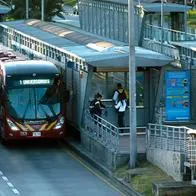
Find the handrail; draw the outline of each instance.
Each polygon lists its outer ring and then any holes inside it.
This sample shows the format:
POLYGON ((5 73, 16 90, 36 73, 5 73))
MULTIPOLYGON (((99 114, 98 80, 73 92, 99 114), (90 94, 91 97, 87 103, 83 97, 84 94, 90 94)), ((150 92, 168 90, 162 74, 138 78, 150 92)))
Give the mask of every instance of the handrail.
POLYGON ((83 131, 98 142, 110 149, 114 151, 114 152, 118 152, 119 150, 119 128, 109 122, 97 115, 91 115, 88 110, 85 113, 85 128, 83 131))
MULTIPOLYGON (((81 130, 83 131, 89 136, 106 147, 113 150, 114 152, 118 152, 120 149, 120 144, 119 144, 121 136, 130 134, 130 127, 117 127, 113 124, 109 122, 101 117, 97 115, 91 115, 89 111, 87 109, 85 112, 85 129, 81 130)), ((146 127, 142 126, 141 127, 137 127, 138 129, 142 129, 141 131, 137 132, 137 135, 145 135, 146 133, 146 127)))
POLYGON ((172 57, 177 60, 181 59, 180 58, 179 50, 177 48, 170 44, 166 43, 161 43, 160 41, 148 38, 143 38, 143 43, 142 43, 144 48, 147 48, 154 51, 165 54, 166 55, 172 57))
MULTIPOLYGON (((102 102, 109 102, 113 103, 114 102, 113 99, 101 99, 102 102)), ((136 106, 136 109, 143 108, 145 107, 143 106, 136 106)), ((129 104, 127 107, 130 108, 129 104)), ((90 100, 89 101, 90 103, 90 100)))
POLYGON ((144 33, 144 37, 142 38, 148 38, 157 40, 161 41, 161 36, 161 32, 163 32, 163 36, 162 36, 164 39, 163 41, 171 42, 172 41, 179 41, 192 40, 196 40, 196 35, 194 34, 181 31, 172 29, 165 28, 161 28, 163 27, 147 24, 145 24, 144 33))
POLYGON ((150 148, 157 148, 166 150, 175 151, 187 154, 187 144, 188 136, 187 132, 191 129, 185 126, 177 126, 165 125, 155 124, 149 123, 147 129, 147 147, 150 148))

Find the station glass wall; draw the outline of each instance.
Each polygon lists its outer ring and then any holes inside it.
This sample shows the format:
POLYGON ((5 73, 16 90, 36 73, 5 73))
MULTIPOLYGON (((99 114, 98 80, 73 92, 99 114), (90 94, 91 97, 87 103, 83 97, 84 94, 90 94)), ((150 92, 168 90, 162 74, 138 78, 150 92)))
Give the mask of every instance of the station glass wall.
MULTIPOLYGON (((103 99, 112 99, 114 91, 115 91, 117 83, 121 83, 128 93, 129 93, 129 89, 128 85, 129 85, 128 77, 128 73, 116 72, 110 72, 108 73, 93 73, 92 80, 92 89, 90 94, 90 98, 93 99, 94 95, 97 93, 99 93, 103 95, 103 99)), ((137 72, 136 75, 136 105, 139 106, 144 106, 144 72, 137 72)))

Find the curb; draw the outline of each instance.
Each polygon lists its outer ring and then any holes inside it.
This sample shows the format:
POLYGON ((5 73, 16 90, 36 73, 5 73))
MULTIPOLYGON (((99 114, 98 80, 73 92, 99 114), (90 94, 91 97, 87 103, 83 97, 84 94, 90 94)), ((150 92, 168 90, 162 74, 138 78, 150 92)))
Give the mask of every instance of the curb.
POLYGON ((110 171, 105 167, 99 163, 94 160, 93 159, 90 155, 90 153, 86 152, 85 149, 83 149, 79 143, 77 145, 76 142, 69 141, 68 139, 65 139, 65 141, 68 146, 72 150, 81 157, 86 160, 89 164, 95 168, 107 177, 116 185, 122 189, 123 193, 127 195, 128 196, 139 196, 143 195, 137 192, 132 188, 127 183, 122 180, 118 179, 117 177, 113 176, 112 172, 110 171))

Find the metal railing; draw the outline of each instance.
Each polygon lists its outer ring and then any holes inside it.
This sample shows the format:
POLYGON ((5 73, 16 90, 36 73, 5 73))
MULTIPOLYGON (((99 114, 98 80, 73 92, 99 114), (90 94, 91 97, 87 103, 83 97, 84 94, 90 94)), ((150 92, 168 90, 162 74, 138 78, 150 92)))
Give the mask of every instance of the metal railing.
POLYGON ((189 130, 188 132, 188 136, 187 151, 187 159, 186 161, 190 164, 188 165, 192 170, 196 171, 196 130, 189 130))
POLYGON ((187 160, 190 164, 190 168, 196 170, 196 138, 190 137, 188 143, 188 153, 187 160))
POLYGON ((166 42, 170 43, 172 41, 181 41, 196 40, 196 34, 188 33, 181 31, 166 28, 162 28, 159 26, 152 25, 148 24, 145 24, 144 29, 143 39, 144 38, 148 38, 152 40, 160 41, 160 43, 163 37, 163 41, 166 42))
POLYGON ((152 40, 148 38, 144 38, 142 44, 143 47, 154 51, 157 52, 162 53, 173 58, 177 60, 181 59, 180 58, 179 50, 175 47, 172 45, 167 43, 163 43, 163 45, 161 42, 154 40, 152 40))
POLYGON ((189 129, 189 128, 182 126, 171 126, 167 125, 153 124, 149 123, 147 129, 147 148, 157 148, 166 150, 170 151, 174 151, 183 153, 187 154, 187 143, 188 137, 187 132, 189 129))
MULTIPOLYGON (((83 130, 81 130, 90 137, 92 138, 107 148, 115 152, 119 152, 123 149, 128 149, 130 143, 126 141, 126 143, 123 143, 123 147, 121 143, 125 140, 121 139, 127 137, 129 138, 130 134, 130 127, 118 127, 104 119, 105 116, 103 114, 103 118, 97 115, 91 115, 89 111, 87 110, 86 109, 85 116, 85 126, 83 130)), ((146 135, 146 127, 144 126, 137 126, 137 136, 141 136, 146 135)))
POLYGON ((91 115, 88 110, 85 113, 85 128, 83 131, 98 142, 102 144, 104 146, 116 152, 120 151, 119 150, 119 128, 110 123, 99 116, 97 115, 91 115))
POLYGON ((192 184, 196 185, 196 130, 192 129, 191 128, 188 132, 188 136, 187 149, 187 153, 186 162, 184 162, 184 165, 190 168, 191 170, 191 176, 192 184))

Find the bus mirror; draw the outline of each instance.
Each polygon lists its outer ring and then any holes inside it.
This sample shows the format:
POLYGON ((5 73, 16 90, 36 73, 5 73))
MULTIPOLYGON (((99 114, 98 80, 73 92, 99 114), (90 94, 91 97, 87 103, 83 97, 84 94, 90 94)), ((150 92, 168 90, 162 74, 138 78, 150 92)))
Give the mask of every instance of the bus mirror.
POLYGON ((70 91, 69 90, 65 90, 65 101, 68 102, 70 98, 70 91))

